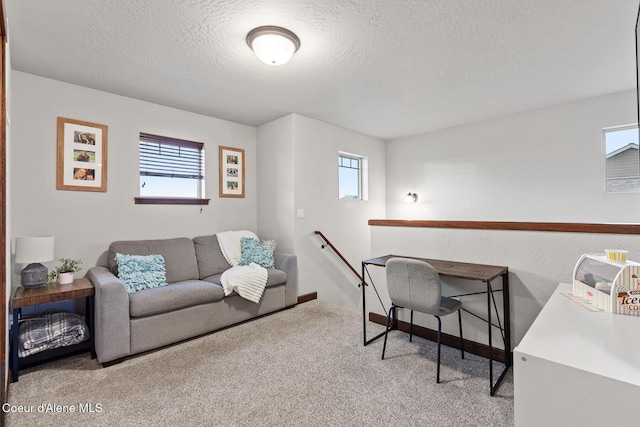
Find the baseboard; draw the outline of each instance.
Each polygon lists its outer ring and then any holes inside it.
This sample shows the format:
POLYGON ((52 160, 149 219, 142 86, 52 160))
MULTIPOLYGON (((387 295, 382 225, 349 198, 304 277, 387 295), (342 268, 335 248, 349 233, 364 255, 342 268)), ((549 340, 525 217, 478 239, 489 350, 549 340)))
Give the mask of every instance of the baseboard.
MULTIPOLYGON (((489 357, 489 346, 487 345, 464 339, 464 351, 487 358, 489 357)), ((413 333, 417 336, 432 341, 437 342, 437 331, 414 324, 413 333)), ((441 336, 441 343, 446 346, 459 349, 460 347, 460 340, 458 336, 442 333, 441 336)), ((369 314, 369 321, 386 326, 387 322, 387 316, 371 312, 369 314)), ((493 348, 493 360, 505 363, 505 354, 504 350, 493 348)), ((410 323, 398 320, 398 330, 409 333, 410 327, 410 323)))
POLYGON ((299 294, 298 299, 297 303, 300 304, 311 301, 317 299, 317 292, 313 292, 308 294, 300 295, 299 294))

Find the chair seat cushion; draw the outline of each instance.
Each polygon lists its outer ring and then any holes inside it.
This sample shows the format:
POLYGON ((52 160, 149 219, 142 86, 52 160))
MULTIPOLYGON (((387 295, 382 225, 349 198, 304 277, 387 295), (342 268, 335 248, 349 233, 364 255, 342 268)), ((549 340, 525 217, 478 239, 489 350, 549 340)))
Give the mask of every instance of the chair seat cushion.
POLYGON ((148 316, 172 311, 197 305, 218 301, 224 299, 224 293, 221 286, 210 282, 197 280, 190 280, 174 283, 161 287, 143 290, 129 295, 130 312, 130 316, 134 318, 148 316))
POLYGON ((439 316, 443 316, 454 312, 460 309, 462 305, 461 301, 453 298, 445 297, 441 297, 440 307, 439 312, 439 316))

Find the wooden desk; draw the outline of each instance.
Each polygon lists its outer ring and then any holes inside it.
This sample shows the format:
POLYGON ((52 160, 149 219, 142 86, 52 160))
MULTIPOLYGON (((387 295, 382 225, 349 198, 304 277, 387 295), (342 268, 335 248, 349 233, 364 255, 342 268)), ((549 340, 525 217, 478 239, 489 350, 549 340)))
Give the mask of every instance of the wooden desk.
MULTIPOLYGON (((69 284, 49 283, 43 287, 26 289, 21 286, 17 288, 14 296, 11 301, 13 311, 11 364, 12 374, 12 382, 18 381, 19 362, 18 353, 18 327, 22 308, 42 304, 80 298, 86 298, 86 320, 90 333, 90 340, 65 348, 50 350, 42 353, 50 352, 56 356, 82 350, 90 350, 95 359, 95 350, 93 346, 94 341, 93 336, 94 331, 93 324, 94 295, 95 291, 93 284, 87 278, 79 278, 69 284)), ((29 357, 35 362, 45 360, 39 353, 29 357)))
MULTIPOLYGON (((480 293, 487 293, 487 319, 481 319, 486 321, 488 325, 488 334, 490 385, 490 394, 493 396, 502 382, 509 368, 512 364, 511 352, 510 327, 509 291, 508 267, 422 258, 397 255, 387 255, 362 261, 362 273, 363 281, 361 285, 363 302, 363 334, 365 346, 384 335, 384 332, 368 340, 366 334, 366 296, 365 287, 369 285, 366 281, 367 265, 385 267, 388 260, 397 257, 421 260, 429 263, 438 271, 441 276, 482 282, 486 283, 486 289, 480 293), (493 363, 492 324, 492 303, 495 310, 499 328, 503 337, 505 357, 504 368, 494 385, 493 376, 493 363), (501 322, 493 293, 498 291, 503 291, 503 317, 501 322), (502 276, 502 289, 495 290, 490 282, 502 276)), ((375 290, 375 285, 369 276, 371 283, 375 290)), ((458 296, 471 295, 464 294, 458 296)))

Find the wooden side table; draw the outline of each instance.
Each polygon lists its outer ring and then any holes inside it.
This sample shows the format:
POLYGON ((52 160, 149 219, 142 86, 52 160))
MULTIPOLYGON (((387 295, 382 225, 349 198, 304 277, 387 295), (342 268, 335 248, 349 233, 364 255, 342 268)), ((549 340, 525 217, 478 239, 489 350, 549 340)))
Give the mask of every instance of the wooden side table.
POLYGON ((42 352, 29 357, 35 362, 47 359, 47 355, 54 357, 74 352, 90 350, 92 358, 96 358, 94 344, 94 298, 95 290, 91 281, 85 278, 79 278, 69 284, 49 283, 43 287, 38 288, 26 289, 20 286, 16 290, 11 302, 13 311, 11 369, 12 367, 12 382, 18 381, 19 362, 18 351, 18 341, 19 323, 22 308, 36 305, 81 298, 85 298, 86 304, 86 322, 90 332, 90 339, 78 344, 42 352))

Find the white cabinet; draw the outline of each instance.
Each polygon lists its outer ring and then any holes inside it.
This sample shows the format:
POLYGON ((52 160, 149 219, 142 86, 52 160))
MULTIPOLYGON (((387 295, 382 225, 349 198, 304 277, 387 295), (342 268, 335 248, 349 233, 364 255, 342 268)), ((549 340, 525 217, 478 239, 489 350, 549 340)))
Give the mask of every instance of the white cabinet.
POLYGON ((638 405, 640 401, 640 318, 600 311, 580 297, 573 296, 571 284, 560 284, 524 337, 514 351, 514 376, 515 426, 593 426, 638 425, 638 405))

